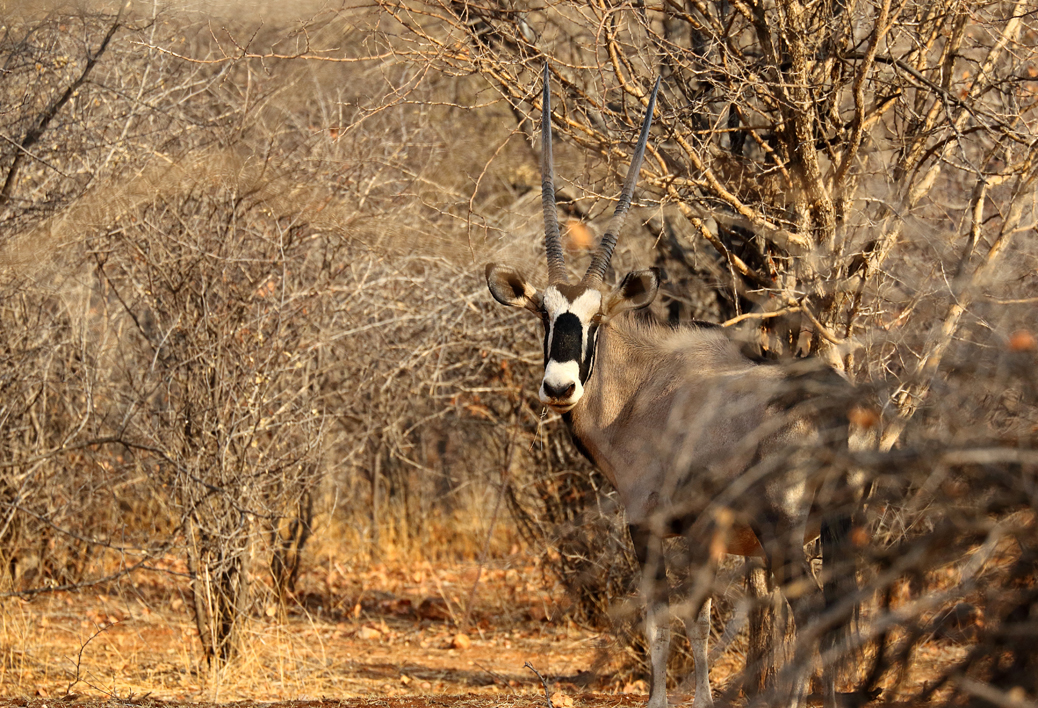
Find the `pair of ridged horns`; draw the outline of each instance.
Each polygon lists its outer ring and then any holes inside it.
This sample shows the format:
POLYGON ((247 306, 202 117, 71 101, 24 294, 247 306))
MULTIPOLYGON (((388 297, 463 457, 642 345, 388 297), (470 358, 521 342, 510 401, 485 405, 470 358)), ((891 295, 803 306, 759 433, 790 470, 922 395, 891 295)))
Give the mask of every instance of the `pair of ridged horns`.
MULTIPOLYGON (((542 184, 542 204, 545 227, 545 242, 550 284, 568 283, 566 272, 555 198, 549 75, 549 68, 546 61, 544 68, 542 111, 542 145, 541 162, 542 184)), ((649 100, 639 137, 617 206, 607 229, 581 282, 585 287, 601 284, 617 241, 617 237, 627 217, 645 151, 660 82, 657 78, 649 100)))

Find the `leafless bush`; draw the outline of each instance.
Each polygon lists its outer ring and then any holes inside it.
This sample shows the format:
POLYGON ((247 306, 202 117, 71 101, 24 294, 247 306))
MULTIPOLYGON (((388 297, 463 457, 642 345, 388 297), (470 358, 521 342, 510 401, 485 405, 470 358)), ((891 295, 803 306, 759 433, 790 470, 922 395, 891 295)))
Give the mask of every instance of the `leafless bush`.
POLYGON ((320 315, 307 279, 309 247, 305 226, 272 216, 270 200, 259 185, 209 183, 144 207, 129 220, 90 245, 98 262, 98 275, 116 324, 124 330, 114 367, 123 392, 122 403, 108 414, 113 431, 126 446, 142 451, 154 467, 156 482, 171 490, 177 517, 182 520, 193 579, 196 618, 207 656, 225 661, 233 652, 238 623, 249 613, 245 563, 255 524, 275 530, 283 517, 293 517, 316 485, 323 412, 316 406, 314 336, 320 332, 308 315, 320 315))
POLYGON ((357 531, 360 554, 443 546, 445 554, 476 555, 490 530, 475 509, 500 498, 511 474, 519 475, 526 425, 508 363, 525 344, 519 324, 489 320, 479 271, 458 263, 460 224, 431 197, 458 184, 426 177, 452 156, 443 122, 426 107, 442 86, 431 80, 394 97, 392 78, 408 82, 409 66, 382 67, 352 62, 313 65, 292 57, 303 41, 337 41, 356 28, 333 12, 311 18, 308 35, 229 19, 216 34, 194 31, 208 19, 184 15, 96 17, 30 13, 9 25, 7 55, 18 70, 4 75, 3 89, 14 96, 37 60, 78 45, 69 69, 7 113, 4 173, 10 188, 5 207, 6 369, 3 558, 12 593, 109 580, 173 552, 187 558, 193 610, 204 654, 215 668, 233 657, 259 594, 255 574, 269 568, 272 590, 284 608, 320 515, 357 531), (97 61, 47 124, 37 118, 81 76, 93 56, 97 61), (47 161, 29 159, 29 148, 48 145, 47 161), (226 55, 239 41, 246 56, 226 55), (516 397, 502 406, 499 391, 516 397))
MULTIPOLYGON (((908 575, 921 581, 944 567, 968 580, 940 602, 965 602, 958 590, 978 587, 973 573, 988 567, 994 584, 1015 600, 995 614, 1003 618, 1028 616, 1031 599, 1015 590, 1030 561, 995 563, 977 552, 1001 539, 1026 559, 1033 501, 1024 490, 1034 475, 1033 370, 1033 301, 1036 147, 1034 17, 1019 3, 806 4, 783 2, 529 7, 510 3, 429 3, 381 5, 407 32, 401 40, 387 33, 386 45, 454 75, 479 74, 513 111, 518 129, 529 131, 539 106, 539 72, 548 59, 557 85, 556 130, 588 155, 579 187, 565 187, 563 209, 582 221, 596 216, 589 199, 613 192, 609 176, 620 171, 654 76, 664 75, 658 137, 651 142, 642 198, 654 210, 643 219, 675 284, 706 278, 715 295, 700 304, 678 290, 672 300, 712 311, 761 355, 818 355, 857 382, 866 411, 856 417, 878 451, 855 453, 842 464, 865 472, 877 494, 869 504, 873 543, 862 546, 869 592, 887 593, 908 575), (937 492, 947 483, 965 495, 959 503, 937 492)), ((1023 677, 1030 653, 1006 638, 1015 631, 1034 640, 1030 625, 1000 626, 977 643, 979 654, 945 672, 940 695, 1001 702, 1014 686, 1034 697, 1035 686, 1023 677)), ((895 661, 888 649, 876 650, 873 674, 860 680, 870 690, 891 670, 907 671, 912 647, 931 631, 939 606, 876 609, 866 633, 901 647, 895 661)))
POLYGON ((3 96, 0 206, 4 227, 4 272, 5 406, 2 426, 4 509, 0 534, 6 587, 72 586, 111 569, 111 562, 145 541, 133 531, 118 534, 134 511, 155 502, 150 498, 132 499, 138 471, 122 455, 92 443, 96 437, 94 403, 105 388, 99 353, 83 316, 92 304, 89 291, 78 278, 81 259, 55 254, 62 267, 40 273, 34 255, 40 239, 22 239, 19 235, 53 217, 84 191, 104 149, 97 145, 94 120, 105 111, 92 111, 93 78, 122 22, 118 16, 101 13, 54 16, 13 7, 0 39, 3 68, 0 90, 3 96))

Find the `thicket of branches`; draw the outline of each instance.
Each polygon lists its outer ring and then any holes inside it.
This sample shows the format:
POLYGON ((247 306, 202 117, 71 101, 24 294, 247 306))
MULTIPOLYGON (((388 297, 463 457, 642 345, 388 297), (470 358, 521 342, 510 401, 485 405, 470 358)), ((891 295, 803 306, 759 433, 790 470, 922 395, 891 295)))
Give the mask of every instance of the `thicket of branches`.
MULTIPOLYGON (((359 558, 402 552, 474 557, 487 545, 487 518, 472 511, 502 498, 499 485, 522 446, 513 398, 528 385, 509 368, 517 357, 517 323, 493 318, 479 271, 458 256, 466 234, 432 197, 458 185, 432 176, 451 169, 451 140, 435 110, 419 104, 370 106, 407 81, 414 68, 353 63, 314 64, 271 56, 251 61, 223 52, 244 36, 273 53, 296 40, 282 18, 268 26, 235 20, 178 13, 109 12, 102 7, 13 12, 0 36, 3 194, 2 417, 0 421, 0 552, 3 593, 20 595, 112 583, 169 568, 168 558, 181 559, 203 657, 216 669, 237 655, 249 617, 275 600, 288 610, 308 540, 317 532, 345 539, 359 558)), ((350 19, 327 12, 313 38, 329 42, 369 36, 350 19)), ((431 81, 410 96, 429 106, 444 86, 431 81)))
POLYGON ((852 379, 869 412, 858 421, 872 439, 841 460, 873 482, 861 562, 870 646, 856 683, 866 688, 906 676, 919 642, 944 633, 962 616, 984 618, 963 631, 968 657, 926 690, 982 703, 1038 697, 1035 681, 1035 335, 1036 24, 1027 2, 728 2, 655 4, 383 3, 367 12, 316 8, 303 18, 202 16, 139 7, 11 11, 0 36, 0 249, 0 547, 4 592, 30 593, 151 571, 169 553, 184 559, 204 654, 217 666, 234 655, 242 626, 264 592, 288 600, 309 537, 339 522, 372 554, 394 547, 480 553, 486 509, 504 509, 574 591, 583 620, 606 623, 612 599, 629 594, 632 569, 617 505, 535 398, 540 336, 525 318, 493 305, 479 275, 489 252, 541 272, 536 134, 543 62, 551 63, 560 194, 574 267, 615 194, 653 79, 665 77, 636 205, 614 267, 661 265, 669 277, 656 313, 662 318, 720 321, 762 358, 817 355, 852 379))
MULTIPOLYGON (((1035 204, 1038 169, 1038 29, 1033 9, 1023 2, 775 2, 548 5, 452 2, 382 3, 382 8, 408 31, 385 39, 398 54, 459 77, 477 73, 512 111, 517 129, 532 134, 540 106, 538 73, 551 62, 556 134, 581 151, 583 167, 563 158, 565 208, 574 219, 592 220, 609 207, 594 200, 615 194, 653 79, 662 75, 663 89, 640 192, 643 230, 621 240, 656 243, 655 259, 670 275, 670 314, 723 321, 765 358, 815 355, 847 374, 872 412, 858 416, 868 439, 846 464, 867 474, 874 493, 869 502, 869 543, 863 545, 865 592, 882 598, 865 625, 873 644, 858 684, 869 690, 886 674, 904 676, 917 642, 934 634, 959 605, 986 616, 972 653, 926 692, 950 687, 953 698, 997 703, 1038 692, 1033 677, 1034 604, 1035 204), (905 578, 923 596, 895 599, 905 578), (949 567, 958 581, 951 587, 931 585, 949 567), (709 283, 709 293, 687 287, 695 281, 709 283)), ((618 540, 600 540, 598 548, 611 554, 618 540)))

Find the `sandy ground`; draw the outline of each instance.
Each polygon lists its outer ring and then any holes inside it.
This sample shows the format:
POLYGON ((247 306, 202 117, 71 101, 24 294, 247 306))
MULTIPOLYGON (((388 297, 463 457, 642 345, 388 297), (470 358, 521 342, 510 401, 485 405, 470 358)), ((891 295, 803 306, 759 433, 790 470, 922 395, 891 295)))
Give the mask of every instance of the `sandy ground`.
MULTIPOLYGON (((536 568, 503 562, 482 571, 474 564, 432 566, 428 563, 328 569, 304 578, 286 616, 279 621, 277 607, 258 604, 246 629, 247 641, 240 657, 218 674, 212 674, 201 660, 198 639, 182 596, 166 576, 100 592, 59 593, 2 601, 3 663, 0 667, 0 704, 45 708, 115 702, 146 706, 221 704, 308 707, 331 706, 429 707, 434 706, 546 706, 550 694, 554 708, 644 705, 646 687, 610 634, 577 627, 560 612, 561 590, 546 586, 536 568), (547 689, 527 663, 548 680, 547 689), (471 590, 478 571, 481 577, 474 596, 471 590)), ((957 647, 923 646, 917 655, 918 671, 905 686, 917 685, 961 652, 957 647)), ((713 664, 711 678, 716 692, 741 665, 742 657, 736 647, 713 664)))
POLYGON ((612 636, 587 630, 561 618, 558 604, 534 567, 483 569, 471 608, 468 602, 478 568, 473 564, 436 568, 427 564, 376 565, 363 570, 340 569, 320 578, 308 577, 281 622, 276 607, 259 605, 247 627, 245 647, 240 658, 215 676, 200 659, 199 642, 183 596, 164 580, 114 589, 110 592, 53 593, 29 599, 6 599, 3 606, 4 660, 0 672, 0 693, 7 698, 80 703, 91 699, 148 700, 204 702, 352 699, 408 699, 435 706, 437 697, 451 696, 451 702, 483 698, 544 701, 544 686, 526 665, 527 661, 545 677, 565 708, 565 697, 601 692, 617 706, 624 696, 639 695, 645 685, 626 676, 612 636))

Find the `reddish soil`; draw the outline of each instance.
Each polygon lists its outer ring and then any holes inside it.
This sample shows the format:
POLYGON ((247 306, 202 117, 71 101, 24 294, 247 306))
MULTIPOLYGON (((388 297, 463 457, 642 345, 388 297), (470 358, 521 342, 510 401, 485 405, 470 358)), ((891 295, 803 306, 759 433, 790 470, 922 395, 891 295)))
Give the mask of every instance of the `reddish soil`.
MULTIPOLYGON (((555 708, 644 706, 646 685, 635 676, 611 635, 583 629, 562 618, 559 589, 543 586, 540 573, 530 566, 484 569, 467 624, 464 617, 477 568, 474 564, 448 567, 404 563, 359 569, 332 567, 306 577, 282 622, 274 605, 259 606, 249 624, 242 655, 218 675, 211 675, 200 660, 199 642, 182 597, 164 577, 151 586, 141 581, 109 592, 54 593, 29 600, 1 600, 0 706, 48 708, 118 703, 155 706, 263 703, 264 708, 319 708, 337 706, 400 708, 447 706, 547 708, 544 685, 525 664, 529 661, 549 682, 555 708)), ((917 655, 919 671, 908 683, 917 686, 959 653, 955 648, 931 645, 917 655)), ((742 666, 740 652, 730 651, 711 667, 715 689, 722 689, 727 677, 742 666)))
POLYGON ((249 624, 242 655, 219 675, 211 675, 200 659, 199 641, 182 597, 169 585, 139 583, 111 592, 54 593, 29 600, 3 600, 3 662, 0 666, 0 694, 20 705, 81 704, 108 698, 132 701, 210 702, 350 699, 349 705, 442 705, 443 699, 473 705, 491 698, 520 705, 546 703, 541 681, 524 665, 529 662, 550 681, 557 708, 573 705, 621 705, 644 689, 644 683, 624 679, 612 638, 557 619, 562 613, 534 567, 484 569, 467 624, 464 617, 477 566, 438 568, 425 564, 376 565, 363 570, 334 568, 321 577, 307 576, 282 622, 275 605, 260 606, 249 624))
MULTIPOLYGON (((474 693, 466 694, 434 696, 424 695, 394 697, 352 698, 337 700, 306 700, 279 702, 258 702, 240 701, 228 704, 196 702, 190 704, 201 708, 220 705, 239 708, 437 708, 448 706, 455 708, 488 708, 495 707, 518 708, 547 708, 544 696, 520 695, 516 694, 494 698, 474 693)), ((0 707, 14 706, 29 708, 55 708, 67 706, 71 708, 111 708, 112 702, 108 699, 78 697, 55 699, 0 699, 0 707)), ((611 696, 600 694, 577 694, 562 705, 573 708, 622 708, 628 706, 644 706, 646 697, 620 696, 611 696)), ((118 701, 119 705, 132 705, 144 708, 175 708, 181 704, 148 698, 118 701)))

